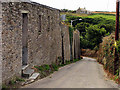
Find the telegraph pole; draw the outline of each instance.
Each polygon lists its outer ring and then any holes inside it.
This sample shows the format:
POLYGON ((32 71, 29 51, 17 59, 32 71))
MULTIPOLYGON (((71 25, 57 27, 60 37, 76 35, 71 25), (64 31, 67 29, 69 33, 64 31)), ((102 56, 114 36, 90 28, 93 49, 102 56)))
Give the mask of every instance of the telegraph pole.
MULTIPOLYGON (((116 43, 119 39, 119 0, 117 0, 116 3, 116 24, 115 37, 115 46, 116 44, 116 43)), ((119 58, 118 53, 116 47, 115 49, 115 53, 114 66, 114 76, 117 72, 115 71, 117 71, 119 67, 118 62, 119 62, 119 58)))

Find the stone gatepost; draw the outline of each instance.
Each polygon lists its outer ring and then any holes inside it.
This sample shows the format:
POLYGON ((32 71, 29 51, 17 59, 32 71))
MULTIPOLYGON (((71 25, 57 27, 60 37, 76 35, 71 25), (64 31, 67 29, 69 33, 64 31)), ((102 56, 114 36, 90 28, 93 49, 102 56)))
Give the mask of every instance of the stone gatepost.
POLYGON ((80 59, 80 32, 77 30, 76 29, 73 33, 73 46, 72 44, 73 48, 72 46, 73 50, 73 55, 74 59, 80 59))

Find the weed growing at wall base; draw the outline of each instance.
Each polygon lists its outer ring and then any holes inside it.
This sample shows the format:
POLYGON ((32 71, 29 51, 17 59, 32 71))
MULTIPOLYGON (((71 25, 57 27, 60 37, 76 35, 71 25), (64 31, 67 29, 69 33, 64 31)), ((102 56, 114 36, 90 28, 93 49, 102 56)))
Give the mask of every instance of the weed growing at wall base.
POLYGON ((25 82, 25 79, 18 77, 16 77, 12 79, 8 82, 10 83, 6 85, 4 83, 2 86, 2 90, 6 90, 10 88, 15 88, 20 86, 21 82, 25 82))

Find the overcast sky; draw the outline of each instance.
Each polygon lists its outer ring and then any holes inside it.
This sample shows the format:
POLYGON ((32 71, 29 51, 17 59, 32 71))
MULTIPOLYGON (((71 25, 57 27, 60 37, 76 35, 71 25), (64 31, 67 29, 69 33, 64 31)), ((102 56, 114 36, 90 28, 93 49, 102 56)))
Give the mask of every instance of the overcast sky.
POLYGON ((84 8, 84 6, 87 10, 96 11, 115 11, 116 9, 115 10, 116 6, 116 0, 32 0, 30 1, 38 2, 38 3, 53 7, 59 9, 64 9, 75 10, 79 8, 79 7, 84 8))

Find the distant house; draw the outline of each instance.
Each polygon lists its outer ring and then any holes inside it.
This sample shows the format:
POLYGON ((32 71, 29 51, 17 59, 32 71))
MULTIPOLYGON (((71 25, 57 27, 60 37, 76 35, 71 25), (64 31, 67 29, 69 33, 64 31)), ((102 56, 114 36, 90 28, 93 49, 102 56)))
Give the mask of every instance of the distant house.
POLYGON ((91 11, 86 10, 86 8, 80 8, 80 6, 76 12, 78 14, 91 14, 91 11))

